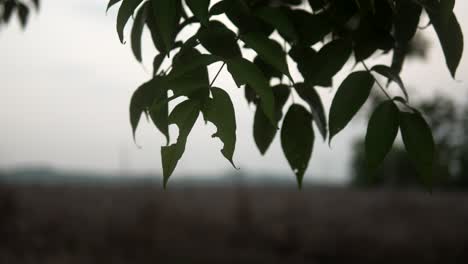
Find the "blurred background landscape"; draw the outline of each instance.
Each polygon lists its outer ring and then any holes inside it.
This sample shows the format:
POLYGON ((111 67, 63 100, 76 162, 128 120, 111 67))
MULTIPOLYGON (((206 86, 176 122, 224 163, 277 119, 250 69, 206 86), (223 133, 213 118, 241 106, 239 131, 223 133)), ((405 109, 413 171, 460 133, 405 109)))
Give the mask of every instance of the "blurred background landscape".
MULTIPOLYGON (((234 160, 241 170, 235 170, 219 154, 220 142, 211 138, 214 127, 204 127, 198 119, 187 146, 187 150, 172 178, 168 190, 163 192, 159 149, 165 140, 148 124, 141 125, 137 137, 138 146, 133 142, 127 113, 129 98, 138 85, 150 77, 152 59, 155 53, 148 33, 143 47, 143 65, 135 62, 128 45, 120 45, 115 29, 116 7, 105 13, 107 1, 79 0, 42 0, 39 12, 31 12, 27 29, 16 21, 0 29, 0 263, 329 263, 468 263, 468 257, 468 89, 465 78, 468 74, 468 61, 463 58, 455 81, 451 79, 433 29, 424 30, 418 36, 413 55, 406 63, 402 74, 415 106, 421 109, 433 130, 438 150, 433 194, 429 194, 421 184, 399 139, 379 170, 372 173, 367 170, 364 154, 363 141, 370 110, 382 99, 375 93, 349 127, 335 139, 331 147, 317 139, 302 192, 298 190, 277 138, 264 157, 259 153, 252 138, 253 110, 244 100, 242 90, 237 88, 227 72, 220 73, 219 84, 231 94, 236 108, 238 141, 234 160)), ((455 12, 464 31, 468 28, 467 1, 456 1, 455 12)), ((328 109, 334 91, 324 89, 319 91, 328 109)), ((217 66, 212 66, 210 75, 216 74, 217 66)), ((389 62, 389 56, 384 55, 379 60, 389 62)), ((334 80, 337 84, 344 78, 343 74, 334 80)), ((351 62, 343 72, 353 69, 351 62)))

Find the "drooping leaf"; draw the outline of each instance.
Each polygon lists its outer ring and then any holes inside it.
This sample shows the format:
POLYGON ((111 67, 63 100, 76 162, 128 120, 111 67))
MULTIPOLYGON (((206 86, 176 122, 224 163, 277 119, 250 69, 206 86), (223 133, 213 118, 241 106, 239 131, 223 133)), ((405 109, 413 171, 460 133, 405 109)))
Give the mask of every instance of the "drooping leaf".
POLYGON ((127 22, 132 15, 135 10, 142 1, 143 0, 124 0, 121 5, 118 11, 117 18, 117 32, 121 43, 124 43, 124 38, 123 34, 124 28, 127 22))
POLYGON ((289 18, 292 22, 294 26, 298 36, 298 40, 302 45, 309 46, 313 45, 322 40, 327 35, 331 32, 332 28, 328 15, 324 13, 312 14, 303 10, 295 9, 296 10, 291 10, 287 9, 287 14, 289 18))
POLYGON ((328 43, 321 48, 318 53, 316 59, 315 63, 319 64, 317 71, 311 76, 309 76, 309 82, 316 83, 323 83, 330 79, 340 70, 341 70, 351 55, 352 50, 351 43, 347 40, 342 39, 338 39, 328 43))
POLYGON ((121 1, 122 0, 110 0, 107 6, 106 11, 106 12, 114 5, 121 1))
POLYGON ((287 76, 292 79, 287 65, 286 60, 285 54, 281 46, 276 42, 258 33, 254 32, 251 32, 241 36, 241 40, 247 44, 251 48, 256 51, 256 52, 264 61, 273 66, 278 70, 287 76))
POLYGON ((271 79, 273 77, 280 78, 283 76, 282 72, 277 69, 268 63, 264 61, 261 57, 257 56, 256 56, 253 61, 255 65, 259 68, 267 79, 271 79))
POLYGON ((26 5, 22 3, 18 3, 17 5, 18 15, 19 20, 22 27, 24 28, 26 27, 29 15, 29 9, 26 5))
POLYGON ((209 88, 209 80, 207 67, 206 63, 214 62, 209 57, 208 60, 199 58, 206 58, 197 49, 188 47, 189 48, 182 48, 173 60, 173 67, 168 77, 170 82, 168 87, 174 92, 174 96, 184 95, 190 97, 199 97, 200 100, 208 97, 209 93, 208 86, 209 88), (201 64, 193 63, 197 60, 204 63, 201 64))
POLYGON ((131 45, 133 53, 135 57, 140 63, 142 62, 141 47, 141 41, 143 29, 145 25, 146 21, 146 15, 147 9, 145 8, 140 8, 138 11, 136 16, 134 22, 131 33, 131 45))
POLYGON ((32 0, 34 6, 36 10, 39 10, 40 6, 40 4, 39 0, 32 0))
POLYGON ((174 45, 175 39, 181 14, 180 9, 180 2, 172 0, 151 0, 152 7, 155 21, 155 25, 159 30, 160 36, 164 45, 164 50, 167 55, 174 45))
POLYGON ((325 140, 327 136, 327 124, 324 107, 320 97, 314 87, 310 86, 305 83, 297 83, 295 86, 295 90, 302 99, 307 102, 311 110, 313 116, 313 120, 314 120, 324 140, 325 140))
POLYGON ((224 145, 221 152, 226 159, 235 167, 233 160, 233 156, 236 142, 236 123, 234 107, 228 94, 223 89, 212 87, 211 90, 213 98, 206 101, 202 109, 205 120, 214 124, 217 128, 217 132, 211 136, 214 137, 218 137, 222 141, 224 145))
POLYGON ((366 158, 370 169, 374 171, 384 159, 387 154, 391 149, 398 132, 399 124, 399 110, 393 101, 389 100, 380 104, 373 113, 369 121, 365 140, 366 154, 366 158))
POLYGON ((207 26, 209 19, 209 10, 210 0, 186 0, 186 2, 188 6, 194 15, 203 25, 207 26))
POLYGON ((159 53, 154 57, 153 64, 153 76, 155 76, 160 68, 164 60, 165 55, 163 53, 159 53))
POLYGON ((240 86, 246 84, 253 88, 260 100, 260 105, 265 114, 268 118, 272 124, 276 124, 275 113, 274 95, 271 89, 267 80, 264 76, 261 71, 256 65, 249 61, 243 58, 235 58, 227 61, 228 70, 233 77, 237 85, 240 86))
POLYGON ((295 174, 297 179, 298 187, 301 188, 304 174, 307 168, 312 152, 314 140, 314 132, 312 126, 312 115, 301 105, 294 104, 290 108, 285 116, 281 130, 281 145, 285 156, 291 168, 295 174))
POLYGON ((332 85, 332 81, 331 78, 320 80, 316 77, 318 72, 320 71, 321 65, 319 62, 319 56, 317 52, 313 48, 302 45, 295 45, 290 49, 289 54, 293 60, 297 63, 297 67, 299 71, 303 77, 306 83, 307 83, 311 86, 319 86, 328 87, 332 85))
MULTIPOLYGON (((166 91, 161 83, 161 77, 155 77, 147 82, 141 85, 134 93, 131 99, 130 106, 130 121, 132 128, 133 137, 135 138, 135 133, 138 126, 139 121, 143 113, 149 111, 154 101, 163 100, 167 95, 166 91)), ((166 120, 160 120, 162 121, 155 124, 161 132, 168 138, 167 119, 167 111, 166 113, 166 120)))
POLYGON ((149 29, 151 34, 152 40, 157 51, 165 55, 166 57, 167 53, 163 39, 160 31, 156 21, 155 15, 153 11, 154 10, 152 1, 146 1, 142 6, 142 8, 146 8, 148 9, 147 13, 147 17, 146 24, 149 29))
POLYGON ((400 112, 400 127, 403 141, 406 149, 410 157, 419 173, 424 184, 425 184, 430 188, 432 188, 432 176, 435 152, 435 145, 431 130, 429 126, 424 119, 421 114, 416 112, 414 113, 400 112))
POLYGON ((393 81, 397 83, 402 91, 406 99, 407 102, 409 99, 408 93, 406 88, 398 73, 389 67, 384 65, 377 65, 373 67, 372 67, 371 71, 373 71, 389 79, 389 81, 393 81))
POLYGON ((219 1, 213 5, 209 11, 209 14, 212 16, 220 15, 224 13, 225 13, 226 7, 226 1, 219 1))
POLYGON ((281 36, 292 41, 296 41, 298 37, 293 23, 286 14, 281 8, 269 7, 264 7, 259 9, 255 12, 257 16, 261 18, 261 19, 275 28, 281 36))
POLYGON ((255 15, 255 10, 252 10, 252 3, 244 0, 224 0, 225 4, 224 10, 226 15, 233 24, 237 27, 240 34, 251 32, 257 32, 262 34, 268 37, 273 31, 273 27, 266 23, 255 15))
POLYGON ((199 40, 203 46, 205 48, 214 55, 220 56, 226 59, 237 57, 241 57, 241 52, 236 39, 236 34, 230 30, 219 21, 210 21, 207 27, 201 27, 197 34, 199 40))
POLYGON ((2 13, 3 22, 8 23, 13 13, 13 12, 17 6, 16 2, 12 1, 8 1, 4 3, 2 13))
POLYGON ((396 1, 396 7, 394 33, 396 41, 401 45, 406 45, 414 36, 417 31, 420 18, 422 11, 421 5, 412 1, 396 1))
POLYGON ((366 71, 358 71, 350 74, 342 83, 339 87, 333 99, 331 106, 329 117, 329 132, 330 134, 329 141, 348 124, 365 102, 369 96, 371 89, 373 86, 375 81, 372 75, 366 71))
POLYGON ((447 66, 453 78, 455 78, 456 72, 462 57, 464 48, 464 43, 463 34, 460 26, 454 13, 452 12, 447 18, 443 17, 440 13, 436 13, 428 11, 430 19, 440 41, 445 58, 447 66))
POLYGON ((193 60, 191 60, 184 64, 182 64, 178 67, 173 70, 170 75, 175 78, 177 77, 181 77, 187 73, 203 67, 205 67, 211 64, 222 60, 222 58, 221 57, 209 54, 205 54, 195 53, 193 57, 193 60))
MULTIPOLYGON (((273 125, 265 114, 263 110, 257 107, 254 118, 253 133, 255 143, 261 154, 264 155, 268 149, 272 142, 277 132, 277 125, 273 125)), ((277 123, 281 120, 282 116, 282 110, 290 94, 290 88, 285 85, 277 85, 272 88, 275 98, 276 118, 277 123)))
POLYGON ((169 117, 169 124, 173 124, 177 125, 179 132, 177 142, 171 145, 161 147, 161 153, 163 172, 163 185, 165 189, 169 179, 177 165, 184 152, 188 136, 196 121, 200 112, 200 106, 198 101, 192 100, 186 100, 176 106, 171 113, 169 117))
POLYGON ((455 4, 455 0, 440 0, 440 16, 443 23, 449 21, 451 15, 452 15, 455 4))

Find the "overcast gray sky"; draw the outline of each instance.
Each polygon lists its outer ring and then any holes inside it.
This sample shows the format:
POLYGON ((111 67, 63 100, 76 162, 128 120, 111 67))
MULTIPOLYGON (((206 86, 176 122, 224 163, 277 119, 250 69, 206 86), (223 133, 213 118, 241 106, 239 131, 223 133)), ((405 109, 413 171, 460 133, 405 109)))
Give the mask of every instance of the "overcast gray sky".
MULTIPOLYGON (((161 172, 160 147, 164 142, 153 126, 144 122, 140 126, 137 137, 142 149, 138 149, 133 143, 128 118, 128 106, 131 95, 135 88, 150 77, 152 59, 156 53, 147 33, 144 43, 144 65, 137 64, 128 45, 120 45, 115 28, 117 7, 105 14, 107 1, 85 0, 44 0, 39 14, 33 14, 26 31, 21 30, 16 22, 0 31, 0 124, 0 169, 28 165, 52 166, 56 168, 107 171, 119 171, 122 160, 125 168, 135 172, 161 172)), ((237 136, 238 140, 234 160, 243 172, 283 174, 293 176, 284 157, 277 137, 265 157, 261 156, 255 146, 252 135, 253 109, 249 108, 243 98, 243 91, 236 88, 228 73, 222 72, 215 85, 226 89, 233 96, 238 125, 237 136)), ((432 42, 427 61, 411 61, 406 64, 402 78, 418 95, 430 96, 438 89, 448 92, 458 99, 467 97, 466 77, 468 73, 467 55, 463 57, 457 76, 458 81, 452 80, 444 62, 439 43, 435 39, 434 30, 430 28, 424 31, 424 36, 432 42)), ((199 120, 190 137, 186 152, 175 172, 174 177, 189 174, 219 175, 234 170, 218 151, 223 143, 209 136, 216 130, 213 126, 206 126, 199 120)), ((348 177, 346 172, 351 151, 352 138, 364 132, 365 127, 356 122, 335 138, 331 149, 318 138, 305 179, 339 181, 348 177)), ((455 11, 465 32, 468 28, 468 1, 457 1, 455 11)), ((328 107, 332 92, 325 90, 321 92, 328 107)), ((339 74, 334 83, 339 84, 345 75, 339 74)), ((213 65, 210 69, 211 77, 219 65, 213 65)))

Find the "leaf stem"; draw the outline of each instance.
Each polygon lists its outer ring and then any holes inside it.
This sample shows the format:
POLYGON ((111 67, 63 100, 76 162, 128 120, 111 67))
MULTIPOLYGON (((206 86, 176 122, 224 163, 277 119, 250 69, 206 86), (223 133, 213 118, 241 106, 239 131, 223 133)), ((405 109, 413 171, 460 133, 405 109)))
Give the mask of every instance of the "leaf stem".
POLYGON ((223 62, 223 63, 216 74, 214 78, 211 82, 209 86, 209 87, 213 87, 212 86, 216 80, 222 70, 226 63, 227 62, 223 62))

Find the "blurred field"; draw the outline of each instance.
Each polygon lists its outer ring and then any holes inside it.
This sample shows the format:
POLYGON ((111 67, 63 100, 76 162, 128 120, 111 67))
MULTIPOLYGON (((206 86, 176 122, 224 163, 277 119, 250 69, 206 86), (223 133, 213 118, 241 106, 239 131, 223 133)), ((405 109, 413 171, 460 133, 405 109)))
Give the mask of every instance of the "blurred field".
POLYGON ((432 195, 413 191, 362 191, 337 188, 317 188, 309 187, 300 192, 293 187, 270 186, 264 187, 191 187, 175 184, 166 192, 162 192, 159 186, 141 183, 117 185, 104 184, 58 185, 0 185, 0 263, 87 263, 300 263, 468 263, 468 195, 459 193, 436 193, 432 195))

